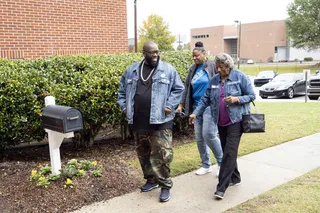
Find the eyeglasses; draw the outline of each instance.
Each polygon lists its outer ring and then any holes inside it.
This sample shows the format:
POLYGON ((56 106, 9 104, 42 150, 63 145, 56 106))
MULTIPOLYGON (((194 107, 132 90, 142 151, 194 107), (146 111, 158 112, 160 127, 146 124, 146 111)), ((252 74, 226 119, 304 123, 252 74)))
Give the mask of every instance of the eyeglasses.
POLYGON ((143 51, 146 53, 150 55, 155 55, 153 54, 159 55, 160 53, 160 51, 158 50, 154 50, 156 51, 143 51))

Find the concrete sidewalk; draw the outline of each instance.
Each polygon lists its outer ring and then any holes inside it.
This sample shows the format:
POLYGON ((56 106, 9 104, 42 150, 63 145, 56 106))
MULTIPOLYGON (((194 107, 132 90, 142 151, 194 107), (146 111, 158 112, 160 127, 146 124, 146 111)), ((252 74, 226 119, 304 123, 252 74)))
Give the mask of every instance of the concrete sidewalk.
MULTIPOLYGON (((83 208, 73 213, 99 213, 103 212, 112 213, 145 213, 143 212, 162 213, 171 212, 178 213, 182 212, 186 213, 201 212, 222 212, 275 187, 285 183, 308 172, 320 167, 320 133, 312 135, 269 148, 238 158, 238 164, 242 179, 242 185, 229 187, 226 192, 223 200, 215 200, 213 196, 218 180, 215 176, 215 172, 201 176, 197 176, 192 172, 173 178, 174 185, 171 191, 171 200, 166 203, 160 203, 158 200, 160 188, 146 193, 142 193, 138 189, 135 192, 111 199, 107 201, 93 204, 83 208)), ((216 171, 216 164, 213 169, 216 171)))

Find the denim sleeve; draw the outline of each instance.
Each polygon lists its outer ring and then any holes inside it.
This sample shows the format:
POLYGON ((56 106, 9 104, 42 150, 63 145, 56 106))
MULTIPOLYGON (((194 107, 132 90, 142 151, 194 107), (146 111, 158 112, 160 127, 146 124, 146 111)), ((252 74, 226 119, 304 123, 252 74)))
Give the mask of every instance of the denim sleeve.
POLYGON ((184 86, 178 73, 173 67, 172 69, 172 79, 173 79, 169 96, 168 97, 166 105, 168 107, 169 107, 173 112, 180 102, 184 91, 184 86))
POLYGON ((126 81, 127 71, 125 71, 125 72, 122 76, 120 82, 120 88, 118 92, 118 103, 122 111, 123 110, 126 108, 126 81))
POLYGON ((250 80, 244 73, 242 76, 241 74, 241 85, 240 85, 242 92, 243 95, 241 96, 239 96, 240 102, 240 104, 244 104, 249 103, 254 100, 255 100, 256 96, 250 80))
POLYGON ((211 86, 210 88, 211 83, 210 83, 204 95, 204 96, 201 97, 200 102, 199 102, 197 107, 196 108, 193 112, 193 114, 196 114, 196 116, 202 115, 205 110, 208 106, 210 106, 211 101, 210 100, 211 86))

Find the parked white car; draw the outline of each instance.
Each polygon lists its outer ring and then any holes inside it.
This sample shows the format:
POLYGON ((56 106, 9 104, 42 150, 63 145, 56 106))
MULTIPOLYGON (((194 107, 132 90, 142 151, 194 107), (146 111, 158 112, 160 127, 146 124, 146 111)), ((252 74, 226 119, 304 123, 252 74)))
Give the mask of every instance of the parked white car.
POLYGON ((254 64, 254 61, 252 59, 248 59, 250 60, 247 60, 247 64, 254 64))

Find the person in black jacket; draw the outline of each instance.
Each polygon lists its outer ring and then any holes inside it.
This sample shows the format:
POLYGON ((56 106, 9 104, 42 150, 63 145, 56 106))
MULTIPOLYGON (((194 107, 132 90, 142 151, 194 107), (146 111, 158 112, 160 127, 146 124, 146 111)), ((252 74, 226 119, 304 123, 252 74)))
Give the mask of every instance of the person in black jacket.
MULTIPOLYGON (((182 112, 183 108, 187 116, 193 112, 199 102, 201 98, 204 94, 209 84, 211 77, 215 75, 215 66, 214 62, 208 59, 206 55, 206 51, 203 46, 203 42, 197 42, 193 51, 193 56, 194 64, 190 68, 184 85, 185 89, 181 102, 175 111, 182 112)), ((196 171, 196 175, 203 175, 212 172, 209 148, 211 149, 216 159, 218 164, 217 177, 219 176, 219 169, 222 162, 223 154, 219 138, 217 136, 218 128, 217 130, 217 125, 213 122, 210 111, 210 107, 208 107, 202 115, 197 117, 194 124, 195 135, 200 156, 202 165, 203 166, 196 171)))

